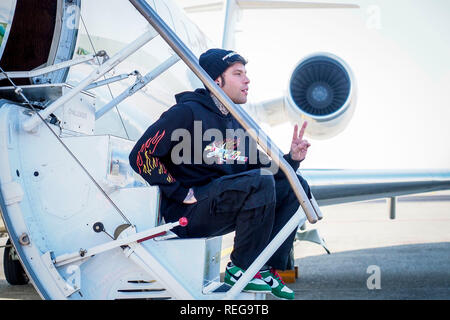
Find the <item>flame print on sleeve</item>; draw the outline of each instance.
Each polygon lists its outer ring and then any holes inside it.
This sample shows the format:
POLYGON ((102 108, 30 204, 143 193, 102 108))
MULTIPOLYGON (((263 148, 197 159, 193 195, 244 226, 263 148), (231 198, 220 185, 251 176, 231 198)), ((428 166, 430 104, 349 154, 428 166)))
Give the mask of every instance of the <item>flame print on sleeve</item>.
POLYGON ((165 129, 161 134, 159 130, 152 138, 151 138, 146 141, 141 147, 137 155, 136 163, 139 170, 139 174, 146 174, 151 175, 153 171, 157 170, 157 175, 167 175, 166 182, 172 183, 176 181, 167 170, 163 163, 157 158, 152 156, 157 146, 165 134, 165 129))

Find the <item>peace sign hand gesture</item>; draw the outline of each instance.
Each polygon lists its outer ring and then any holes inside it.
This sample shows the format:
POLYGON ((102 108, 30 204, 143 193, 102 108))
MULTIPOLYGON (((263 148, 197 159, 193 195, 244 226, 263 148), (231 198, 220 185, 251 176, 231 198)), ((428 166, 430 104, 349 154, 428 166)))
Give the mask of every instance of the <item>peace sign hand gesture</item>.
POLYGON ((302 126, 299 133, 298 132, 298 125, 296 124, 294 128, 294 131, 291 145, 290 154, 292 159, 297 161, 301 161, 306 157, 307 151, 310 146, 310 143, 306 140, 303 139, 303 137, 305 130, 307 126, 307 122, 305 121, 302 126))

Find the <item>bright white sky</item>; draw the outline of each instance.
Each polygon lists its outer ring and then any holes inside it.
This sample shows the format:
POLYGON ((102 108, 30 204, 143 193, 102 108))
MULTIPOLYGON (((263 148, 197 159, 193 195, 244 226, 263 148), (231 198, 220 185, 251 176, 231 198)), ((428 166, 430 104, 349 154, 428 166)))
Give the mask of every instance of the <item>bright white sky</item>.
MULTIPOLYGON (((237 34, 236 49, 250 61, 246 68, 251 81, 249 99, 254 101, 273 98, 285 93, 290 73, 301 58, 314 52, 330 52, 339 56, 349 64, 356 78, 358 90, 357 108, 350 124, 340 135, 326 141, 310 140, 312 144, 307 159, 302 163, 302 168, 396 169, 437 168, 450 168, 450 1, 446 0, 364 0, 347 2, 360 4, 361 9, 338 9, 266 10, 244 11, 239 27, 242 31, 237 34)), ((190 16, 208 36, 220 46, 222 27, 222 12, 190 14, 190 16)), ((272 128, 263 127, 284 152, 288 150, 292 133, 292 125, 286 124, 272 128)))

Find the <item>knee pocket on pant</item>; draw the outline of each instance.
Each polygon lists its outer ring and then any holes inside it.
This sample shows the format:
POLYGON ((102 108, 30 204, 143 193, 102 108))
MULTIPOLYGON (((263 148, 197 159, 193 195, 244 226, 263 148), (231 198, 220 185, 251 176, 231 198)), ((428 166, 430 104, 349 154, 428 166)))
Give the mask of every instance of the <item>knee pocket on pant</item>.
POLYGON ((218 191, 213 189, 214 196, 213 197, 212 211, 216 213, 226 213, 227 211, 248 210, 275 203, 276 198, 275 183, 274 179, 272 175, 261 175, 251 171, 250 174, 240 179, 232 179, 223 184, 223 189, 218 191))

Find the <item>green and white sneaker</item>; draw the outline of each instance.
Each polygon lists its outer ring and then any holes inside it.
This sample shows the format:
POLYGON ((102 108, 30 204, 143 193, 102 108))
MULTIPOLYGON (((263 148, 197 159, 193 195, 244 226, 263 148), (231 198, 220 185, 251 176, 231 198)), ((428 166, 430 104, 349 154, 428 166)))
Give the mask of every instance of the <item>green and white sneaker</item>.
POLYGON ((279 298, 289 300, 293 300, 295 295, 293 291, 285 285, 281 277, 273 267, 268 270, 260 271, 263 280, 271 287, 272 291, 271 291, 273 295, 279 298))
MULTIPOLYGON (((258 272, 250 282, 244 287, 243 291, 257 293, 271 293, 272 289, 266 282, 262 280, 260 273, 258 272)), ((227 266, 225 271, 224 282, 232 286, 238 281, 245 271, 245 270, 231 264, 231 261, 227 266)))

